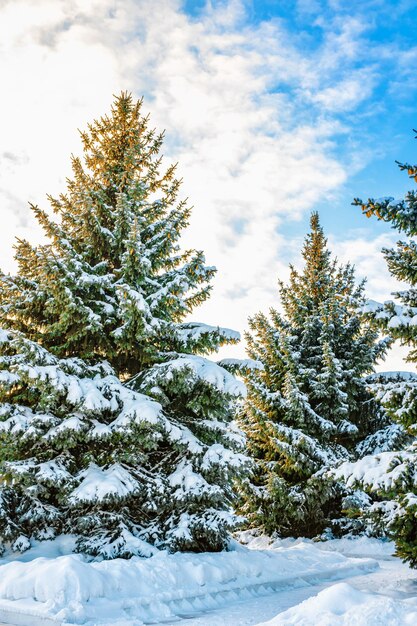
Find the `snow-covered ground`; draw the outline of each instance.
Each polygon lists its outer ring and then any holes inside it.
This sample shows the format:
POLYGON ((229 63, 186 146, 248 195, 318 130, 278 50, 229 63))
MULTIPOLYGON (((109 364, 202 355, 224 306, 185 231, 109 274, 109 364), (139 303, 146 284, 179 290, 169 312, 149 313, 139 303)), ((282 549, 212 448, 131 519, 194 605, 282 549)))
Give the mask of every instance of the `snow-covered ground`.
POLYGON ((179 626, 253 626, 267 623, 272 626, 296 624, 302 626, 371 626, 378 624, 390 626, 404 626, 417 623, 417 573, 391 556, 393 546, 389 543, 364 538, 316 543, 303 540, 283 540, 270 544, 266 538, 249 538, 245 547, 236 544, 233 552, 214 554, 158 554, 150 558, 91 562, 80 556, 71 554, 73 543, 70 536, 51 542, 43 542, 21 556, 18 560, 10 556, 0 560, 0 620, 21 626, 84 624, 90 626, 138 626, 142 624, 161 623, 179 626))
MULTIPOLYGON (((344 579, 338 581, 330 577, 320 582, 288 587, 266 597, 256 597, 244 602, 231 605, 204 615, 178 622, 169 622, 169 626, 253 626, 404 626, 417 624, 417 570, 412 570, 398 559, 392 556, 393 547, 391 543, 365 538, 360 538, 353 540, 344 539, 317 544, 323 551, 337 551, 349 556, 374 556, 380 566, 376 570, 360 575, 348 576, 344 579)), ((251 542, 250 546, 260 548, 267 543, 264 537, 251 542)), ((285 540, 272 545, 290 546, 300 541, 285 540)))

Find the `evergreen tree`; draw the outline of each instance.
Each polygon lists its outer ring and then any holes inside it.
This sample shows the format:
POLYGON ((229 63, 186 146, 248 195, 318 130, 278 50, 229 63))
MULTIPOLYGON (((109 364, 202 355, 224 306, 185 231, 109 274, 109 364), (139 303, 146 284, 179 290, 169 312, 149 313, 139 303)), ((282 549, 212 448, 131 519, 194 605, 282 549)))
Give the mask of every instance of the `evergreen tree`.
POLYGON ((242 425, 247 434, 249 451, 255 462, 256 467, 253 480, 247 480, 243 486, 243 511, 253 525, 263 527, 269 534, 313 536, 321 532, 340 506, 340 496, 332 480, 326 479, 324 470, 353 455, 356 446, 367 435, 384 426, 384 416, 366 387, 364 375, 372 371, 376 359, 385 353, 386 342, 377 342, 377 333, 363 320, 359 311, 363 303, 363 283, 356 286, 353 269, 350 265, 340 266, 331 258, 317 212, 311 215, 311 231, 306 238, 302 254, 305 264, 301 274, 292 267, 288 286, 278 282, 284 315, 271 308, 270 320, 261 312, 248 321, 252 332, 247 336, 249 356, 261 363, 263 368, 250 370, 246 377, 248 396, 242 414, 242 425))
POLYGON ((162 171, 161 148, 163 137, 148 129, 148 118, 141 116, 141 103, 124 93, 115 100, 110 115, 92 123, 82 135, 84 159, 72 158, 73 178, 69 180, 67 193, 50 201, 57 220, 36 206, 32 208, 47 237, 47 243, 36 247, 19 240, 15 249, 19 270, 16 276, 2 275, 0 286, 0 323, 9 339, 3 343, 4 405, 0 430, 7 450, 3 464, 10 483, 1 499, 23 506, 1 509, 0 542, 17 541, 6 529, 15 526, 28 542, 31 536, 41 536, 47 526, 78 534, 78 549, 107 557, 149 553, 153 544, 175 550, 218 550, 227 546, 228 532, 238 521, 231 509, 233 500, 232 482, 244 470, 243 436, 232 424, 235 401, 244 393, 244 386, 222 367, 201 356, 240 338, 236 332, 185 320, 186 316, 209 296, 214 268, 205 266, 203 252, 180 250, 178 241, 191 213, 184 202, 177 200, 180 183, 175 177, 175 166, 162 171), (25 505, 34 493, 45 510, 54 510, 55 525, 40 515, 28 526, 25 505), (44 486, 44 462, 65 469, 52 489, 44 486), (103 407, 85 406, 82 396, 94 384, 106 400, 103 407), (42 366, 56 368, 56 373, 27 375, 42 366), (101 368, 104 361, 112 381, 109 386, 101 368), (16 341, 32 347, 13 352, 16 341), (120 485, 120 489, 107 491, 104 483, 120 485), (16 415, 31 415, 34 420, 18 421, 16 415), (148 420, 149 406, 156 408, 148 420))
MULTIPOLYGON (((390 272, 401 281, 408 283, 409 287, 393 294, 401 304, 390 301, 381 304, 373 302, 369 303, 366 310, 377 326, 386 330, 396 339, 411 349, 406 360, 417 364, 417 190, 410 190, 403 199, 397 202, 391 197, 377 199, 370 199, 366 202, 356 198, 352 204, 360 206, 367 217, 375 216, 379 219, 391 223, 392 227, 405 234, 409 239, 398 241, 396 249, 382 249, 390 272)), ((388 528, 396 542, 398 555, 415 567, 417 566, 417 445, 413 443, 404 450, 399 449, 398 454, 386 473, 386 468, 381 469, 382 475, 388 475, 387 481, 381 480, 381 486, 377 490, 377 496, 385 502, 389 512, 388 528)), ((417 416, 417 376, 400 374, 377 382, 378 391, 386 409, 415 443, 417 416)), ((407 172, 409 177, 417 183, 417 165, 397 163, 401 170, 407 172)), ((378 457, 375 462, 383 468, 384 458, 378 457)), ((372 485, 366 485, 368 491, 375 495, 372 485)))

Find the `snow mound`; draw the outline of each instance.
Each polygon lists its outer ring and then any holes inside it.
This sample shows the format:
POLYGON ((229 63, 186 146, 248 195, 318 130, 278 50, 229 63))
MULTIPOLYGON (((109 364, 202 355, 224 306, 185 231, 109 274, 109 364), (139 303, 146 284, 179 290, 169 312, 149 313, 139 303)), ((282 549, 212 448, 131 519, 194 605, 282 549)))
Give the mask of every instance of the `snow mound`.
POLYGON ((414 626, 417 622, 417 599, 400 600, 374 593, 360 591, 346 583, 339 583, 325 589, 315 596, 279 614, 273 619, 258 626, 358 626, 414 626))
POLYGON ((253 530, 248 530, 235 533, 241 543, 251 550, 261 550, 283 548, 288 548, 300 544, 313 546, 317 549, 327 552, 328 551, 336 552, 349 557, 365 557, 384 560, 392 558, 395 551, 395 544, 391 541, 373 537, 348 535, 341 538, 320 541, 304 538, 293 538, 293 537, 273 539, 266 535, 260 534, 253 530))
POLYGON ((395 551, 395 544, 391 541, 374 537, 369 537, 362 535, 360 536, 346 536, 341 538, 324 541, 315 544, 320 549, 326 551, 332 550, 350 557, 369 557, 380 560, 392 559, 395 551))
POLYGON ((192 612, 206 611, 256 595, 266 595, 283 588, 305 586, 319 581, 332 580, 373 570, 379 567, 375 561, 367 559, 351 559, 334 552, 325 552, 312 545, 301 543, 290 547, 271 550, 248 550, 242 547, 233 552, 194 554, 169 554, 161 552, 147 559, 135 558, 96 562, 88 562, 80 555, 65 555, 54 558, 36 558, 31 561, 2 562, 0 566, 0 621, 16 612, 29 616, 25 626, 34 626, 48 618, 59 624, 79 624, 101 626, 119 621, 131 625, 161 621, 183 617, 192 612))

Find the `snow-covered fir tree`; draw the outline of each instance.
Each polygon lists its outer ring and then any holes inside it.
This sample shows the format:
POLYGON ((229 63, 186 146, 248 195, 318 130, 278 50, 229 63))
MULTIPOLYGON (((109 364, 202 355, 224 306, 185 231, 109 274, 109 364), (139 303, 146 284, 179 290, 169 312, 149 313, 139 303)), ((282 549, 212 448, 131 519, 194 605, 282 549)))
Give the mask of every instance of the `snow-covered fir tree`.
POLYGON ((0 542, 26 547, 32 536, 41 537, 63 531, 78 534, 78 549, 107 557, 149 554, 154 546, 185 550, 221 550, 227 545, 228 531, 238 520, 232 512, 232 484, 245 468, 242 433, 232 425, 234 403, 244 392, 244 385, 223 368, 202 356, 240 338, 234 331, 184 320, 209 294, 214 268, 205 266, 202 251, 181 251, 178 242, 191 212, 178 197, 180 183, 175 177, 175 166, 163 171, 160 153, 163 137, 148 129, 148 118, 141 115, 141 104, 124 92, 114 102, 110 115, 93 122, 82 135, 84 158, 72 157, 73 178, 68 181, 67 193, 49 200, 57 219, 36 206, 32 208, 47 237, 47 243, 34 247, 26 241, 17 242, 18 274, 0 276, 1 367, 2 404, 0 428, 4 445, 0 516, 0 542))
MULTIPOLYGON (((364 487, 372 497, 378 497, 370 512, 374 518, 376 526, 388 531, 395 539, 398 555, 415 567, 417 566, 417 448, 416 440, 417 430, 417 373, 386 373, 374 380, 374 387, 386 409, 399 426, 405 430, 411 443, 408 447, 398 446, 396 452, 367 457, 360 467, 343 466, 342 470, 351 482, 364 487), (371 481, 368 470, 371 466, 374 477, 371 481)), ((406 360, 417 364, 417 190, 410 190, 403 199, 398 201, 391 197, 370 199, 366 202, 356 198, 353 204, 360 206, 367 217, 375 216, 379 219, 388 222, 408 238, 397 243, 396 249, 382 249, 390 271, 397 279, 409 284, 407 288, 393 294, 397 302, 389 301, 381 304, 371 301, 364 308, 377 326, 387 331, 396 339, 411 349, 406 360)), ((400 169, 405 172, 417 183, 417 165, 399 164, 400 169)))
POLYGON ((248 395, 242 414, 242 425, 247 435, 249 451, 256 464, 254 476, 242 484, 242 511, 254 526, 261 526, 268 534, 316 536, 341 509, 341 493, 332 480, 326 478, 324 470, 355 454, 355 448, 365 437, 386 425, 386 418, 367 388, 364 376, 372 371, 376 359, 384 354, 387 342, 378 340, 378 334, 363 318, 359 311, 364 302, 363 283, 356 285, 353 268, 349 265, 341 266, 332 260, 317 212, 311 215, 311 231, 307 236, 302 253, 306 265, 301 273, 292 268, 288 285, 278 282, 283 314, 271 308, 270 319, 261 312, 250 319, 250 332, 247 337, 249 355, 264 367, 250 369, 246 375, 248 395))

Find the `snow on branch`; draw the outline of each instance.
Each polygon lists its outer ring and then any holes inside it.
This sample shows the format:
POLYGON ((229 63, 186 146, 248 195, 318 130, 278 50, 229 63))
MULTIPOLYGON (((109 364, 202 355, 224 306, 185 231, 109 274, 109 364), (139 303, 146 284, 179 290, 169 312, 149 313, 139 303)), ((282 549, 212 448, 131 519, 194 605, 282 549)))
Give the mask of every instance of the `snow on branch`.
POLYGON ((377 320, 385 320, 387 324, 388 329, 392 328, 417 326, 417 307, 396 304, 392 300, 388 300, 381 303, 374 300, 368 300, 362 308, 362 313, 369 314, 377 320))
POLYGON ((179 324, 176 329, 177 336, 184 342, 195 341, 206 335, 217 335, 229 341, 237 342, 240 341, 240 333, 231 329, 218 326, 213 326, 202 323, 194 322, 189 322, 187 323, 179 324))
POLYGON ((415 468, 415 453, 411 450, 401 452, 395 451, 385 452, 375 455, 368 455, 354 462, 344 462, 330 473, 337 479, 342 479, 348 487, 354 487, 360 485, 373 491, 379 491, 388 492, 409 479, 409 474, 412 469, 414 476, 414 481, 417 477, 417 468, 415 468))
POLYGON ((140 488, 138 481, 133 477, 131 472, 123 468, 120 464, 116 463, 106 469, 102 469, 92 462, 88 468, 80 473, 76 478, 81 479, 80 483, 71 493, 68 500, 71 504, 75 504, 79 502, 89 502, 102 501, 111 498, 121 499, 138 491, 140 488))
POLYGON ((252 359, 225 358, 217 362, 218 365, 223 368, 232 373, 240 373, 244 374, 256 370, 262 371, 264 368, 263 362, 252 359))
POLYGON ((246 387, 243 382, 238 380, 224 368, 203 357, 191 355, 179 355, 177 358, 165 363, 155 365, 146 376, 146 383, 153 381, 156 385, 161 376, 166 380, 172 380, 176 373, 187 372, 196 380, 202 381, 217 389, 221 393, 236 397, 245 397, 246 393, 246 387))

